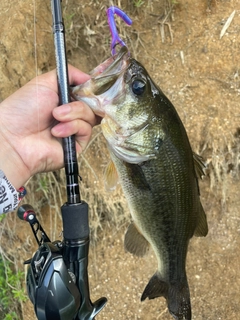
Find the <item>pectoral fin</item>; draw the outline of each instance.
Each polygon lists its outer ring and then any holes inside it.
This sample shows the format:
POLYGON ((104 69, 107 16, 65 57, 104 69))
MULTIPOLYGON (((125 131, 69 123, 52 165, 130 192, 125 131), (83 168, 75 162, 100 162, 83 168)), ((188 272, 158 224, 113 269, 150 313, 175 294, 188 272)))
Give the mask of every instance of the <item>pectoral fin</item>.
POLYGON ((124 246, 125 250, 137 256, 141 257, 145 255, 149 249, 149 243, 145 238, 137 229, 134 223, 131 223, 128 228, 126 234, 125 233, 124 246))
POLYGON ((104 175, 104 182, 105 188, 107 191, 111 191, 115 189, 118 181, 118 174, 115 166, 113 162, 114 161, 110 161, 105 170, 104 175))
POLYGON ((198 216, 198 222, 195 231, 194 230, 194 235, 198 237, 206 236, 208 232, 208 227, 206 215, 203 208, 201 202, 200 204, 200 208, 198 216))

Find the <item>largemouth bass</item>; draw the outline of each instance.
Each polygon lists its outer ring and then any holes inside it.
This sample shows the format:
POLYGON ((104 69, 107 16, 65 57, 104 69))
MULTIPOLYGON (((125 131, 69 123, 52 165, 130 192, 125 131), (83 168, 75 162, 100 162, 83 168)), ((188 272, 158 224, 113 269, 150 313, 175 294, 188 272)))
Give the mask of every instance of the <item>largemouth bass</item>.
POLYGON ((191 309, 190 296, 185 267, 189 240, 193 235, 200 236, 206 236, 208 231, 206 216, 200 201, 198 177, 203 174, 203 164, 200 157, 193 153, 184 127, 174 107, 158 86, 152 80, 143 66, 129 55, 127 48, 123 47, 118 54, 110 58, 93 70, 90 80, 84 84, 73 88, 72 95, 76 99, 85 101, 95 113, 103 118, 101 123, 103 134, 107 141, 113 163, 109 165, 106 171, 106 180, 112 188, 118 175, 124 193, 128 202, 133 222, 128 228, 125 237, 124 244, 127 251, 138 256, 143 256, 151 245, 157 259, 158 268, 144 290, 141 300, 152 299, 162 296, 166 298, 169 311, 175 319, 191 319, 191 309))

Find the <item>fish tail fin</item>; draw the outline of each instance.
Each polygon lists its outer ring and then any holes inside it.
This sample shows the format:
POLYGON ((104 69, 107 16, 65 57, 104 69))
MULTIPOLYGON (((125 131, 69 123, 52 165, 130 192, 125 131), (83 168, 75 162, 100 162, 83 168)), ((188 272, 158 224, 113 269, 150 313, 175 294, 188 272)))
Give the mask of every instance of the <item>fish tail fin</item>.
POLYGON ((188 284, 186 279, 183 283, 175 283, 171 284, 161 279, 160 275, 156 272, 152 278, 151 278, 144 291, 141 298, 141 302, 147 298, 152 299, 163 296, 167 300, 169 312, 175 319, 180 320, 191 320, 191 311, 190 294, 188 284))
POLYGON ((170 285, 168 296, 167 302, 168 300, 168 307, 169 311, 174 318, 180 320, 190 320, 192 319, 191 314, 191 309, 190 294, 188 284, 186 280, 184 283, 170 285))
POLYGON ((145 288, 143 293, 141 297, 141 301, 143 301, 147 298, 152 299, 163 296, 164 297, 167 299, 168 296, 169 284, 161 279, 158 273, 155 273, 151 279, 150 278, 149 282, 145 288))

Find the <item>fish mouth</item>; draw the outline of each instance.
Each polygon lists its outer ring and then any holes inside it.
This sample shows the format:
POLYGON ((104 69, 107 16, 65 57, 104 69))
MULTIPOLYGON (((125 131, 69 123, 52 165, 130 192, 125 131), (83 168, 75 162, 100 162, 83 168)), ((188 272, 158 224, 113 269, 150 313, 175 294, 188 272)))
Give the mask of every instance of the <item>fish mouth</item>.
POLYGON ((98 96, 104 93, 113 86, 119 77, 125 72, 129 65, 130 61, 130 55, 128 50, 126 46, 123 46, 118 53, 111 57, 106 60, 90 72, 91 79, 85 83, 75 87, 72 89, 71 94, 74 99, 78 100, 85 96, 91 96, 93 95, 98 96))
POLYGON ((93 78, 97 78, 104 77, 115 74, 117 74, 123 69, 124 69, 126 62, 129 61, 130 54, 126 46, 123 46, 118 53, 111 57, 106 60, 90 72, 90 76, 93 78))
POLYGON ((127 68, 128 67, 130 58, 128 50, 126 46, 123 46, 117 54, 111 57, 97 67, 90 73, 92 82, 93 84, 93 88, 92 93, 95 95, 100 95, 104 93, 110 89, 114 84, 119 77, 124 73, 127 68))

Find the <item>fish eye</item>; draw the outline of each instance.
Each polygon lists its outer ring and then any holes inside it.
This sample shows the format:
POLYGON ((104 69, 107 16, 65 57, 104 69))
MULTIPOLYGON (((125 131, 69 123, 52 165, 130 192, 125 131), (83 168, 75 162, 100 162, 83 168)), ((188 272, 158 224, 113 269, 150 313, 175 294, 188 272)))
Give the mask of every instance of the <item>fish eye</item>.
POLYGON ((140 95, 144 93, 146 85, 144 81, 139 79, 135 79, 132 83, 132 90, 135 95, 140 95))

